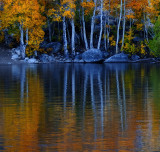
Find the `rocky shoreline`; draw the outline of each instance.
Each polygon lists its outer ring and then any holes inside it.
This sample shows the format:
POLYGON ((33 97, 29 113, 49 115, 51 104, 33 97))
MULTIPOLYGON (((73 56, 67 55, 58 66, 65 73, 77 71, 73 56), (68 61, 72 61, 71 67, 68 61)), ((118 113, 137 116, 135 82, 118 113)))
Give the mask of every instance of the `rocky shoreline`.
POLYGON ((60 54, 56 54, 49 55, 45 54, 37 55, 39 56, 32 58, 30 58, 26 57, 23 61, 20 57, 20 50, 17 48, 12 49, 8 49, 0 47, 0 64, 19 64, 23 63, 28 64, 50 63, 160 63, 160 59, 158 58, 141 58, 137 55, 135 55, 129 56, 129 55, 122 52, 123 53, 116 54, 112 56, 109 56, 109 53, 100 51, 101 50, 95 49, 91 49, 86 51, 82 53, 77 54, 73 57, 64 57, 64 56, 60 54))

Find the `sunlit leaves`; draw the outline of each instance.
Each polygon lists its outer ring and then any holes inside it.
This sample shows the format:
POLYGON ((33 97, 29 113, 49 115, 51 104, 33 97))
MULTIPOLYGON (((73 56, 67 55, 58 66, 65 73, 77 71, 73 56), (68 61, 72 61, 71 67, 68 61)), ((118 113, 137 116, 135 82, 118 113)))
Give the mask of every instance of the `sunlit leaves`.
POLYGON ((84 9, 85 13, 85 15, 88 15, 95 6, 94 2, 92 1, 84 1, 86 2, 82 2, 81 5, 84 9))
POLYGON ((36 50, 39 48, 39 44, 43 41, 44 33, 43 29, 42 31, 42 27, 45 23, 44 24, 45 19, 41 14, 41 13, 44 8, 40 6, 37 0, 7 0, 5 1, 4 2, 4 6, 0 19, 2 22, 1 26, 2 28, 6 28, 12 25, 13 27, 13 25, 18 27, 19 25, 23 26, 23 30, 24 30, 28 29, 29 33, 29 40, 28 45, 30 46, 34 46, 34 50, 36 50))

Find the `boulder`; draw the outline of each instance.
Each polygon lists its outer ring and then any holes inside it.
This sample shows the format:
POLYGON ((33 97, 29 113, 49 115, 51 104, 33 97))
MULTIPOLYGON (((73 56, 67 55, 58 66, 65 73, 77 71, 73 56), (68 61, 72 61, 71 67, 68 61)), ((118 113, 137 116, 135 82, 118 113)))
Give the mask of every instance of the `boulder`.
POLYGON ((18 60, 19 58, 20 57, 16 54, 13 54, 11 58, 13 60, 18 60))
POLYGON ((34 58, 30 58, 29 60, 29 58, 25 58, 25 61, 28 63, 33 64, 38 63, 38 60, 34 58))
POLYGON ((70 58, 65 58, 63 62, 67 63, 71 63, 72 61, 72 59, 70 58))
POLYGON ((56 61, 55 60, 55 59, 53 55, 51 56, 50 56, 46 54, 43 54, 39 56, 39 58, 40 62, 44 63, 48 63, 56 61))
POLYGON ((90 49, 86 51, 82 54, 82 60, 83 58, 84 62, 99 62, 103 60, 103 55, 101 51, 97 49, 90 49))
POLYGON ((19 47, 15 48, 13 48, 12 51, 12 55, 16 54, 16 55, 20 56, 21 54, 21 48, 19 47))
POLYGON ((129 58, 128 60, 128 55, 123 53, 118 53, 120 54, 116 54, 110 57, 103 62, 110 63, 120 63, 118 62, 123 63, 130 62, 129 58))
POLYGON ((15 48, 13 48, 11 52, 12 52, 12 60, 17 60, 21 58, 21 48, 19 47, 15 48))
POLYGON ((41 48, 47 49, 51 49, 51 52, 54 53, 58 53, 62 48, 62 44, 58 42, 54 42, 48 43, 44 42, 41 44, 41 48))

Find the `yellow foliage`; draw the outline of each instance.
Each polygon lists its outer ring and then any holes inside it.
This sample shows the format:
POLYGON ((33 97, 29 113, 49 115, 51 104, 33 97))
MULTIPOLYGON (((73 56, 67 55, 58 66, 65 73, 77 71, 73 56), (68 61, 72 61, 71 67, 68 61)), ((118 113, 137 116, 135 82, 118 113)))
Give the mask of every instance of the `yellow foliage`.
POLYGON ((49 8, 47 15, 47 16, 51 17, 53 21, 61 21, 61 16, 59 10, 55 10, 54 8, 50 9, 49 8))
POLYGON ((129 53, 134 54, 138 51, 137 50, 134 43, 132 41, 134 37, 133 36, 133 32, 131 28, 127 33, 124 38, 124 44, 123 49, 124 51, 129 53))
POLYGON ((135 17, 133 13, 125 16, 127 17, 125 18, 130 19, 134 19, 135 17))
POLYGON ((62 17, 63 16, 64 16, 68 18, 73 18, 75 15, 76 5, 75 4, 75 0, 62 0, 61 3, 61 8, 60 6, 59 11, 62 17))
MULTIPOLYGON (((4 3, 4 7, 0 17, 1 23, 2 28, 5 28, 11 25, 18 26, 22 25, 21 26, 25 32, 26 29, 28 29, 29 34, 29 38, 27 50, 26 52, 30 55, 29 50, 33 50, 34 51, 39 49, 39 45, 43 40, 44 34, 44 30, 43 32, 42 27, 45 23, 45 17, 43 17, 40 13, 40 12, 45 9, 41 7, 40 6, 37 0, 5 0, 4 3)), ((16 40, 19 41, 19 37, 18 39, 16 35, 16 40)))
POLYGON ((144 48, 145 48, 145 45, 142 43, 141 42, 140 49, 141 54, 146 55, 146 52, 144 48))
POLYGON ((115 46, 116 44, 116 40, 115 42, 113 34, 110 38, 109 36, 110 44, 111 46, 115 46))
POLYGON ((137 29, 138 30, 142 30, 143 28, 143 24, 141 23, 137 24, 136 23, 137 29))
POLYGON ((87 2, 82 2, 81 5, 85 10, 85 15, 88 15, 90 12, 95 6, 94 2, 92 1, 85 1, 87 2))
POLYGON ((0 31, 0 42, 1 44, 4 40, 4 32, 2 31, 0 31))

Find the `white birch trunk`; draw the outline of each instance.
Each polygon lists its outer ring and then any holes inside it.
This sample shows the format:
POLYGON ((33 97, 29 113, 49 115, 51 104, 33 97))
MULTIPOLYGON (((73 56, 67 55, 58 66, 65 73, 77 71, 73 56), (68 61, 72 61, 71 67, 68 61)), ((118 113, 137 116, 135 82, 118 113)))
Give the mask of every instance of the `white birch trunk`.
POLYGON ((19 29, 20 27, 20 46, 21 50, 20 48, 21 52, 21 56, 23 60, 25 57, 25 50, 24 39, 24 35, 23 24, 24 23, 20 24, 19 29))
POLYGON ((90 40, 90 49, 94 48, 93 47, 93 40, 94 26, 95 20, 96 6, 97 0, 94 0, 95 7, 94 8, 93 15, 91 21, 91 27, 90 40))
POLYGON ((107 49, 106 36, 106 30, 107 32, 106 25, 107 18, 105 14, 105 18, 104 31, 104 46, 106 51, 107 49))
MULTIPOLYGON (((84 12, 84 8, 82 6, 82 18, 83 30, 83 34, 85 46, 86 50, 88 50, 89 49, 86 35, 86 30, 85 25, 84 12)), ((83 3, 83 0, 82 1, 83 3)))
POLYGON ((28 27, 26 30, 26 45, 28 45, 28 39, 29 41, 28 32, 28 27))
POLYGON ((121 51, 123 49, 124 43, 125 30, 125 24, 126 20, 125 15, 125 0, 124 1, 124 9, 123 22, 123 31, 122 42, 121 51))
POLYGON ((63 17, 63 36, 64 50, 64 55, 67 56, 68 56, 67 42, 67 38, 66 29, 66 24, 65 17, 63 17))
POLYGON ((102 36, 103 24, 103 17, 102 19, 103 15, 103 0, 101 0, 101 10, 100 23, 100 31, 98 44, 97 49, 100 49, 101 41, 102 36))
POLYGON ((109 43, 110 29, 110 22, 109 18, 110 12, 110 0, 109 1, 109 7, 107 21, 108 25, 107 30, 107 51, 108 49, 110 44, 109 43))
POLYGON ((23 28, 23 24, 24 23, 20 24, 19 29, 20 27, 20 45, 24 45, 24 33, 23 28))
POLYGON ((74 19, 73 17, 71 21, 72 31, 72 38, 71 43, 72 51, 72 55, 75 56, 75 28, 74 19))
POLYGON ((119 33, 120 26, 122 15, 122 0, 121 0, 120 13, 118 24, 117 30, 117 34, 116 47, 116 55, 118 53, 118 49, 119 37, 120 36, 119 33))

